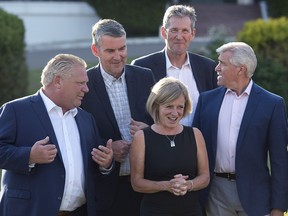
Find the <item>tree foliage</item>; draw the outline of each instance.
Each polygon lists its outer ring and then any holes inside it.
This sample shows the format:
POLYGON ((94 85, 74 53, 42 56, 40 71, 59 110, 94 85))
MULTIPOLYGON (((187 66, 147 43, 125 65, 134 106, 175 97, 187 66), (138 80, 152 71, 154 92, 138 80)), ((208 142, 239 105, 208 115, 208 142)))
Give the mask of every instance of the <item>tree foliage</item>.
POLYGON ((21 19, 14 15, 8 13, 1 9, 0 10, 0 69, 0 106, 4 103, 15 98, 25 95, 27 93, 28 83, 28 71, 25 60, 25 47, 24 38, 25 30, 24 25, 21 19))
POLYGON ((102 19, 107 18, 115 19, 123 25, 129 37, 138 36, 152 36, 158 35, 159 28, 162 23, 162 18, 164 14, 165 10, 165 5, 168 0, 144 0, 140 1, 132 0, 95 0, 87 0, 88 3, 95 9, 97 13, 102 19))
POLYGON ((287 56, 288 48, 288 19, 285 17, 279 17, 281 18, 270 19, 267 21, 260 19, 253 21, 247 22, 242 30, 237 34, 237 40, 245 42, 252 46, 257 56, 258 60, 258 65, 254 75, 253 79, 265 88, 285 98, 285 100, 288 107, 288 60, 287 56))

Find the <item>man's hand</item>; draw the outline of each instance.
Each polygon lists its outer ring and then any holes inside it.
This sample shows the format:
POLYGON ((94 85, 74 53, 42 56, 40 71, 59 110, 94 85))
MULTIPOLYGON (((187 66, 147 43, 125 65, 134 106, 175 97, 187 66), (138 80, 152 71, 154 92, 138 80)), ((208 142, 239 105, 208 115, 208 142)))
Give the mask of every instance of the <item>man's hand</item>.
POLYGON ((57 154, 57 150, 55 145, 53 144, 49 144, 49 138, 47 135, 47 137, 43 139, 38 141, 32 146, 30 154, 29 164, 35 163, 40 164, 50 163, 53 162, 57 154))
POLYGON ((284 216, 284 212, 278 209, 272 209, 270 216, 284 216))
POLYGON ((91 151, 92 157, 92 158, 95 162, 99 164, 100 167, 103 167, 107 169, 110 167, 113 160, 112 140, 113 139, 109 139, 107 142, 106 147, 101 145, 98 146, 98 150, 97 148, 93 148, 92 153, 91 151))
POLYGON ((128 142, 123 140, 117 140, 112 143, 112 148, 113 150, 115 162, 116 161, 121 163, 124 162, 124 161, 128 154, 130 149, 131 143, 128 142))
POLYGON ((130 132, 132 137, 133 137, 135 133, 139 130, 141 130, 147 127, 148 127, 148 125, 142 122, 133 120, 134 119, 131 119, 130 128, 130 132))

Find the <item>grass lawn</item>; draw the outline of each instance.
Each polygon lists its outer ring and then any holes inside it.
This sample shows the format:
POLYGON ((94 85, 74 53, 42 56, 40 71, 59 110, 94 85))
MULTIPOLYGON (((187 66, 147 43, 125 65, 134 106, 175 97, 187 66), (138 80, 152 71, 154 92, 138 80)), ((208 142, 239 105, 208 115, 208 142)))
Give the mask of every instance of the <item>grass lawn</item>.
POLYGON ((33 94, 42 86, 40 82, 40 78, 42 71, 41 69, 37 69, 35 70, 29 71, 29 75, 28 80, 29 81, 28 92, 29 96, 31 94, 33 94))

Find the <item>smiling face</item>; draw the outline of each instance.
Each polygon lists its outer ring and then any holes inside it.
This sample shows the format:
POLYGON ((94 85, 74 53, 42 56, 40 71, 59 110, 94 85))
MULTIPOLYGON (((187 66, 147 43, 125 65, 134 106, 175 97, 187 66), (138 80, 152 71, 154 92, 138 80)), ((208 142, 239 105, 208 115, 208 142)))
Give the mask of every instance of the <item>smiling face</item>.
POLYGON ((158 123, 163 127, 167 129, 171 129, 175 128, 179 125, 179 121, 182 119, 184 112, 185 102, 185 98, 182 93, 180 97, 179 97, 175 100, 169 103, 160 105, 159 108, 159 121, 158 123))
POLYGON ((215 69, 215 72, 216 70, 218 76, 217 79, 218 80, 217 83, 219 86, 224 86, 227 88, 233 89, 237 89, 236 87, 238 86, 239 78, 239 73, 241 68, 233 65, 230 63, 230 59, 232 55, 232 54, 230 51, 226 51, 226 52, 221 53, 218 58, 219 63, 218 64, 215 69))
POLYGON ((195 36, 195 29, 191 29, 191 21, 189 17, 178 17, 174 16, 176 17, 171 17, 169 21, 169 27, 165 29, 164 27, 161 28, 161 32, 162 36, 165 40, 168 54, 177 55, 181 55, 185 54, 189 47, 190 43, 195 36))
POLYGON ((127 61, 127 51, 126 40, 126 36, 118 37, 112 37, 107 35, 102 36, 99 47, 94 44, 93 44, 91 48, 94 55, 99 58, 99 60, 101 64, 105 71, 111 75, 116 78, 119 78, 123 72, 124 67, 127 61))
POLYGON ((85 66, 80 66, 80 65, 75 67, 71 70, 71 74, 66 76, 58 76, 55 78, 57 83, 57 87, 59 90, 59 95, 58 106, 62 107, 64 113, 69 110, 80 106, 83 98, 84 96, 89 90, 87 85, 88 79, 85 66))

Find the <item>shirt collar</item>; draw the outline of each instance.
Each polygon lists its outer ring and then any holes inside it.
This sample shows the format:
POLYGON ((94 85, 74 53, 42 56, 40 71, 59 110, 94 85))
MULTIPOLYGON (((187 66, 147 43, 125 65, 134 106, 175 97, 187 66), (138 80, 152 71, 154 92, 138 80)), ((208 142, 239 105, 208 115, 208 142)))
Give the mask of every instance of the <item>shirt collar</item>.
MULTIPOLYGON (((250 79, 249 83, 246 88, 241 95, 238 96, 240 97, 245 94, 250 95, 253 83, 253 81, 254 80, 250 79)), ((232 91, 234 90, 228 89, 226 90, 226 94, 230 93, 234 93, 233 94, 236 92, 232 91)))
MULTIPOLYGON (((50 98, 45 95, 42 88, 41 88, 39 92, 40 92, 40 95, 43 101, 47 111, 49 114, 52 110, 56 110, 59 114, 63 115, 63 113, 62 108, 56 105, 50 98)), ((77 115, 78 111, 78 109, 76 108, 74 108, 68 111, 67 112, 67 113, 71 113, 73 116, 74 118, 77 115)))
MULTIPOLYGON (((169 58, 167 53, 167 49, 165 49, 166 66, 166 70, 167 70, 172 67, 172 68, 176 68, 177 67, 173 66, 169 58)), ((185 62, 182 66, 182 67, 187 66, 190 68, 191 68, 190 60, 188 56, 189 56, 187 51, 186 54, 187 57, 185 62)), ((182 68, 177 68, 180 69, 182 68)))
POLYGON ((100 68, 101 74, 103 77, 104 82, 107 87, 111 87, 112 84, 116 81, 118 81, 122 83, 122 85, 125 81, 125 67, 124 70, 121 76, 117 79, 105 71, 101 64, 100 63, 100 68))

